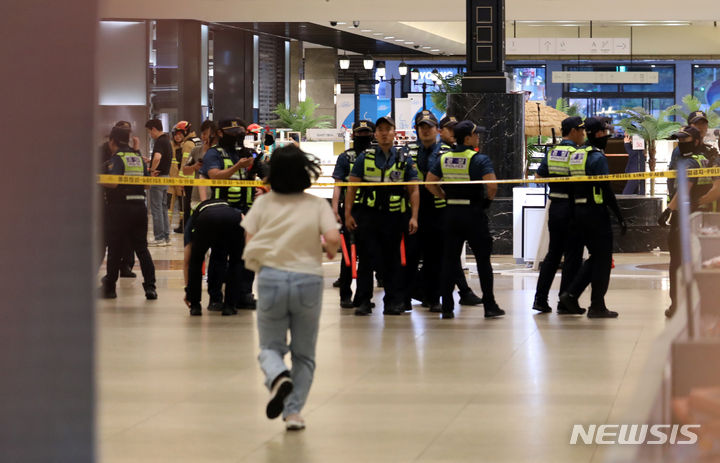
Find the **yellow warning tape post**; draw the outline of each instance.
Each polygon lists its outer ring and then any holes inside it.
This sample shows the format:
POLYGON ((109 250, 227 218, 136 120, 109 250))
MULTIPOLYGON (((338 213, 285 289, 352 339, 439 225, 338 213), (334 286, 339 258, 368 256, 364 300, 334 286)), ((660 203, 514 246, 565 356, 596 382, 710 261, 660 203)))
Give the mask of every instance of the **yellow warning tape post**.
MULTIPOLYGON (((439 181, 435 182, 422 181, 404 182, 348 182, 314 183, 311 188, 326 188, 352 186, 364 187, 371 186, 395 186, 437 184, 531 184, 602 181, 615 181, 642 180, 656 178, 677 178, 677 171, 664 171, 662 172, 644 172, 589 176, 561 177, 526 179, 507 179, 454 182, 439 181)), ((157 177, 147 177, 108 175, 98 175, 98 182, 102 184, 142 185, 195 186, 226 187, 258 187, 266 185, 262 181, 204 179, 157 177)), ((694 178, 701 177, 720 177, 720 168, 704 168, 687 170, 688 177, 694 178)))

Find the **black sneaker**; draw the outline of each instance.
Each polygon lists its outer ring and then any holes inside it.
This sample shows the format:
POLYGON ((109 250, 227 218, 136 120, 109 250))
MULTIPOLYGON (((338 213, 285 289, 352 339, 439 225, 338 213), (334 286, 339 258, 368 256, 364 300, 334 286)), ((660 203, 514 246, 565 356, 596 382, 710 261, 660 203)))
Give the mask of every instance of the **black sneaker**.
POLYGON ((356 308, 354 314, 357 316, 366 316, 371 314, 372 313, 372 309, 370 305, 370 303, 362 303, 361 305, 356 308))
POLYGON ((238 313, 236 309, 231 305, 227 304, 224 304, 222 310, 221 315, 224 316, 228 316, 235 315, 238 313))
POLYGON ((201 307, 199 303, 195 303, 190 305, 190 309, 189 309, 191 317, 192 316, 200 316, 202 315, 202 311, 201 307))
POLYGON ((116 291, 114 287, 102 286, 100 289, 100 297, 103 299, 116 299, 117 297, 116 291))
POLYGON ((410 302, 405 302, 403 306, 404 313, 405 312, 411 312, 413 308, 412 303, 410 302))
POLYGON ((489 306, 485 304, 485 310, 484 317, 487 318, 494 318, 506 315, 505 311, 500 308, 495 304, 489 306))
POLYGON ((588 318, 617 318, 619 313, 609 310, 604 306, 595 308, 590 306, 587 313, 588 318))
POLYGON ((145 292, 145 296, 147 300, 156 300, 158 297, 156 290, 155 284, 145 283, 143 283, 143 287, 145 292))
POLYGON ((240 296, 239 301, 234 308, 242 310, 256 310, 256 301, 252 294, 245 294, 240 296))
POLYGON ((341 299, 340 303, 340 307, 344 309, 350 309, 354 308, 354 305, 351 299, 341 299))
POLYGON ((443 312, 442 305, 439 303, 433 303, 435 304, 430 304, 429 311, 429 312, 434 313, 439 313, 443 312))
POLYGON ((215 302, 211 301, 208 305, 207 310, 209 311, 213 311, 218 312, 223 310, 225 305, 221 302, 215 302))
POLYGON ((179 234, 183 234, 184 232, 184 230, 182 226, 179 226, 173 230, 175 234, 176 233, 179 234))
POLYGON ((272 387, 271 396, 266 408, 266 416, 270 419, 278 418, 284 409, 284 401, 293 389, 293 384, 292 379, 288 377, 287 372, 280 375, 275 381, 272 387))
POLYGON ((136 278, 137 275, 128 267, 123 267, 120 271, 120 277, 123 278, 136 278))
POLYGON ((383 314, 386 315, 390 315, 394 316, 397 315, 401 315, 405 312, 404 307, 403 305, 393 304, 389 304, 391 305, 385 305, 384 307, 383 314))
POLYGON ((454 317, 454 312, 452 311, 442 311, 441 319, 453 319, 454 317))
POLYGON ((339 277, 338 279, 334 281, 332 285, 334 289, 335 288, 340 288, 341 284, 339 277))
POLYGON ((475 306, 479 305, 483 303, 483 299, 479 297, 471 290, 470 291, 460 294, 459 304, 462 305, 475 306))
POLYGON ((580 307, 578 302, 578 298, 566 292, 559 296, 559 301, 557 309, 557 314, 580 315, 585 314, 586 309, 580 307))
POLYGON ((552 310, 548 303, 546 298, 542 299, 536 298, 533 303, 532 310, 535 310, 541 313, 547 313, 552 312, 552 310))

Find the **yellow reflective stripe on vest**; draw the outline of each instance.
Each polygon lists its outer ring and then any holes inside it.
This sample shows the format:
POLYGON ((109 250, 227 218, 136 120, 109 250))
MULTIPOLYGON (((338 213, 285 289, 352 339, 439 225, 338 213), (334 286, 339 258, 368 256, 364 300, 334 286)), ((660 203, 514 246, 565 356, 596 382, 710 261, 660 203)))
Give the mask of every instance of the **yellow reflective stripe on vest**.
POLYGON ((567 145, 556 145, 548 154, 547 164, 549 173, 553 176, 580 176, 585 175, 585 168, 588 155, 591 150, 589 147, 583 148, 578 148, 567 145))
POLYGON ((132 176, 144 176, 144 169, 142 159, 139 155, 133 152, 120 152, 116 154, 118 155, 123 162, 125 171, 123 175, 132 176))
MULTIPOLYGON (((371 182, 392 183, 396 181, 402 181, 404 171, 397 168, 394 162, 389 169, 379 169, 376 164, 375 150, 367 150, 365 154, 363 169, 364 180, 371 182)), ((401 195, 394 194, 389 196, 388 201, 388 211, 393 212, 404 212, 406 209, 405 197, 401 195)), ((371 189, 364 199, 365 204, 370 207, 376 207, 380 206, 377 202, 377 195, 375 190, 371 189)))
POLYGON ((449 152, 442 155, 440 159, 442 175, 443 180, 450 181, 471 181, 469 168, 470 166, 470 160, 478 153, 472 150, 467 150, 463 152, 449 152))

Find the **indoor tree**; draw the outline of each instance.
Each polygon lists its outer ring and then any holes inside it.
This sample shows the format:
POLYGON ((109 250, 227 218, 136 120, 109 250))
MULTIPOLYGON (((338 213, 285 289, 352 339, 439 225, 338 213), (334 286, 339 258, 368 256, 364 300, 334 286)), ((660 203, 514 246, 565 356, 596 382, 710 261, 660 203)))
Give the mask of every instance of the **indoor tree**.
POLYGON ((461 93, 463 75, 459 74, 449 75, 445 77, 438 73, 437 76, 438 79, 436 83, 438 90, 433 91, 431 94, 431 99, 435 107, 441 112, 446 113, 447 111, 447 95, 451 93, 461 93))
MULTIPOLYGON (((685 108, 688 108, 686 113, 681 106, 677 108, 676 115, 681 120, 686 121, 690 113, 702 110, 702 104, 699 98, 689 94, 682 98, 685 108)), ((720 101, 717 101, 708 107, 706 112, 709 124, 709 127, 715 128, 720 127, 720 115, 715 111, 720 108, 720 101)))
POLYGON ((568 115, 568 117, 574 117, 576 116, 583 117, 580 110, 579 106, 576 104, 570 104, 569 99, 562 98, 558 98, 556 102, 555 109, 556 109, 568 115))
MULTIPOLYGON (((640 136, 645 142, 645 153, 648 159, 649 168, 651 172, 655 172, 656 162, 656 141, 666 139, 680 128, 681 124, 667 119, 672 115, 680 108, 676 104, 660 112, 657 119, 641 107, 619 111, 619 114, 626 116, 624 119, 620 120, 619 125, 624 128, 626 134, 640 136)), ((651 196, 655 195, 655 180, 651 178, 651 196)))
POLYGON ((309 97, 305 101, 299 102, 298 106, 293 109, 288 108, 283 104, 278 104, 273 113, 279 118, 269 123, 280 128, 288 128, 301 133, 304 138, 308 128, 330 128, 332 119, 330 116, 315 116, 315 111, 319 106, 309 97))

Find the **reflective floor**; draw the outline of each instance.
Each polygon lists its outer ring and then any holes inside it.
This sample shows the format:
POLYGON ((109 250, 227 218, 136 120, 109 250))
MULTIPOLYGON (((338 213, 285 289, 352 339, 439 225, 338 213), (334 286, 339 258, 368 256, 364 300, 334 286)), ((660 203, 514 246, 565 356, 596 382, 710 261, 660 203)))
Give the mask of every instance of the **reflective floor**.
MULTIPOLYGON (((355 317, 351 310, 340 309, 337 290, 330 287, 339 269, 337 262, 325 264, 326 286, 319 338, 315 381, 304 414, 308 427, 304 432, 286 433, 281 420, 269 421, 264 416, 267 395, 256 360, 258 352, 254 313, 245 311, 231 318, 205 312, 202 317, 189 317, 183 302, 180 237, 175 235, 172 248, 150 248, 158 264, 158 301, 144 301, 140 278, 120 281, 117 300, 99 302, 97 313, 98 430, 100 460, 107 463, 354 462, 601 462, 603 449, 586 445, 569 446, 572 425, 614 422, 629 404, 652 341, 665 327, 663 312, 668 303, 666 271, 659 270, 669 259, 668 255, 638 254, 617 255, 607 303, 621 314, 618 320, 590 320, 585 317, 536 314, 530 310, 538 274, 506 257, 494 258, 496 299, 509 314, 502 319, 484 320, 482 307, 461 307, 454 320, 442 320, 417 304, 411 314, 385 318, 377 309, 371 317, 355 317)), ((473 272, 470 284, 479 295, 479 284, 473 272)), ((376 289, 375 300, 381 303, 382 291, 376 289)), ((557 296, 553 290, 550 304, 554 306, 557 296)))

